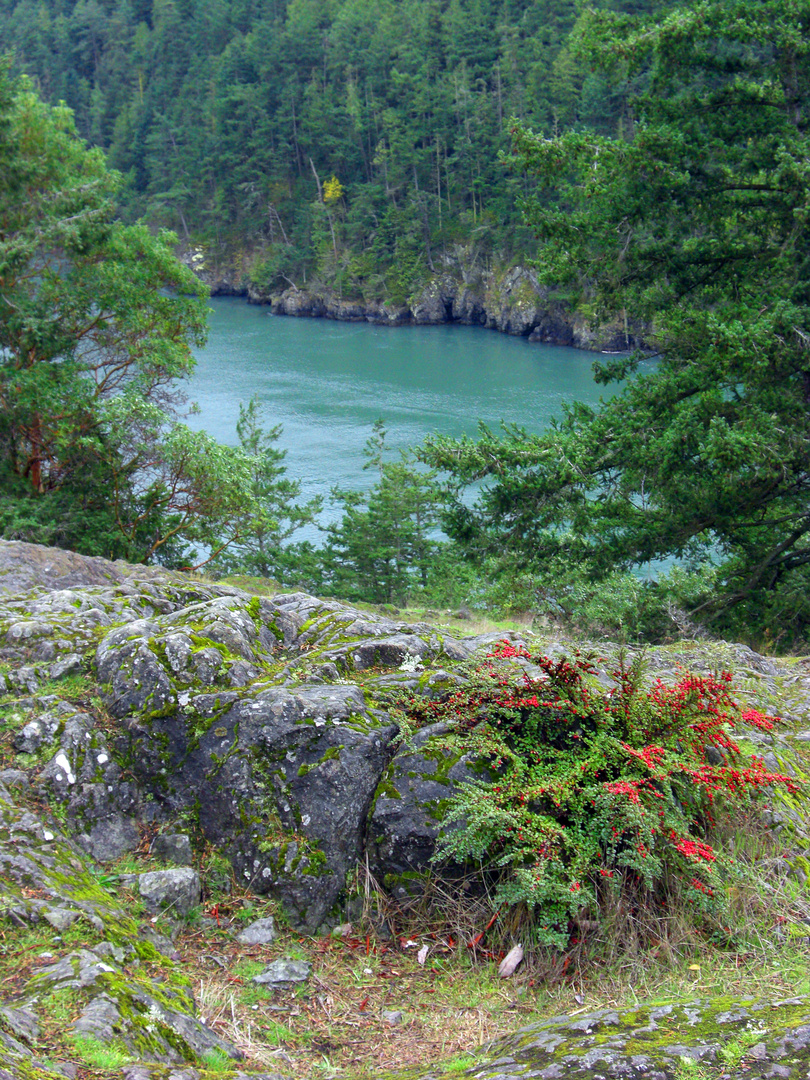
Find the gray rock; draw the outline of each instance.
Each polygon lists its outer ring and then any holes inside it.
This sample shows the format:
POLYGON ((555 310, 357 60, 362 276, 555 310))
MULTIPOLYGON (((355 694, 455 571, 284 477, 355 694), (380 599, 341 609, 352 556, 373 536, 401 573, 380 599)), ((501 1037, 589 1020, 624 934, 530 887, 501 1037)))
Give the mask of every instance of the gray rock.
POLYGON ((251 981, 258 984, 276 987, 283 987, 308 981, 313 966, 308 962, 285 959, 281 959, 274 962, 267 967, 265 971, 253 977, 251 981))
POLYGON ((683 1057, 708 1065, 720 1060, 724 1044, 749 1031, 752 1022, 761 1027, 761 1041, 744 1054, 739 1074, 753 1080, 782 1076, 798 1079, 805 1075, 810 1036, 810 998, 779 1002, 757 1003, 750 1001, 730 1010, 725 1000, 719 1008, 710 1001, 694 1001, 653 1008, 642 1006, 629 1010, 601 1010, 572 1018, 558 1017, 525 1027, 477 1051, 477 1062, 461 1075, 472 1079, 484 1076, 501 1080, 519 1080, 528 1076, 550 1080, 592 1080, 596 1077, 643 1077, 647 1080, 666 1080, 681 1073, 683 1057), (661 1035, 677 1030, 681 1039, 669 1042, 661 1035), (792 1065, 802 1065, 797 1069, 781 1063, 789 1054, 792 1065))
POLYGON ((187 867, 180 867, 171 869, 147 872, 140 875, 138 881, 139 892, 148 910, 154 913, 164 912, 175 915, 186 915, 201 902, 201 883, 197 871, 187 867))
MULTIPOLYGON (((396 896, 403 899, 420 892, 422 887, 421 876, 434 869, 431 862, 446 813, 448 802, 459 784, 484 777, 457 752, 453 754, 445 747, 443 737, 449 729, 446 724, 435 724, 418 731, 409 747, 396 754, 382 778, 368 823, 367 852, 372 873, 396 896)), ((447 878, 460 877, 463 867, 448 863, 439 872, 447 878)))
POLYGON ((119 810, 115 803, 114 793, 110 792, 102 785, 88 785, 69 802, 68 818, 77 829, 83 826, 87 831, 77 832, 76 837, 81 846, 100 862, 111 862, 130 852, 134 852, 139 847, 140 837, 135 818, 119 810))
MULTIPOLYGON (((138 1056, 143 1056, 143 1030, 147 1032, 150 1045, 148 1059, 168 1064, 185 1064, 190 1053, 200 1058, 215 1049, 235 1061, 243 1056, 232 1045, 222 1040, 189 1012, 170 1007, 166 1003, 166 995, 161 999, 141 989, 133 988, 126 999, 117 1001, 107 993, 98 995, 86 1007, 73 1025, 74 1030, 94 1035, 103 1041, 113 1037, 120 1039, 138 1056), (144 1019, 144 1028, 139 1029, 137 1018, 144 1019)), ((193 999, 181 1003, 193 1008, 193 999)))
POLYGON ((52 664, 49 670, 49 676, 51 680, 57 680, 67 676, 81 674, 83 667, 82 657, 76 653, 71 653, 52 664))
MULTIPOLYGON (((108 584, 112 581, 124 580, 130 568, 121 563, 113 563, 105 559, 79 555, 73 552, 20 542, 0 541, 0 592, 15 592, 41 587, 56 589, 108 584)), ((157 575, 165 577, 165 573, 157 575)))
POLYGON ((79 911, 63 908, 56 908, 46 909, 43 913, 43 918, 52 926, 59 931, 63 931, 69 928, 81 915, 79 911))
POLYGON ((73 1030, 80 1033, 93 1035, 105 1042, 114 1040, 121 1028, 122 1017, 119 1009, 112 999, 102 993, 90 1002, 73 1024, 73 1030))
POLYGON ((2 769, 0 772, 0 784, 6 785, 9 788, 17 788, 23 791, 27 790, 30 786, 30 781, 27 774, 23 770, 15 769, 2 769))
POLYGON ((38 1039, 40 1032, 40 1025, 34 1012, 27 1008, 17 1008, 0 1006, 0 1019, 7 1027, 13 1035, 27 1043, 32 1044, 38 1039))
POLYGON ((74 989, 83 989, 93 986, 106 974, 115 973, 116 968, 103 960, 91 950, 81 949, 66 956, 54 964, 39 969, 32 980, 32 985, 40 985, 66 987, 74 989))
MULTIPOLYGON (((229 708, 230 698, 214 721, 172 714, 145 722, 133 718, 119 744, 139 785, 161 803, 172 817, 194 809, 205 838, 227 852, 240 879, 258 893, 272 892, 283 901, 296 925, 312 932, 320 926, 345 886, 346 875, 361 854, 366 815, 398 728, 385 717, 368 712, 362 692, 356 686, 338 686, 253 688, 229 708)), ((211 694, 202 695, 208 709, 211 694)), ((197 699, 189 695, 189 709, 197 699)))
POLYGON ((240 1071, 233 1075, 232 1080, 289 1080, 283 1074, 268 1072, 254 1073, 256 1072, 247 1073, 240 1071))
POLYGON ((187 866, 191 864, 193 856, 190 838, 185 834, 158 834, 153 841, 150 848, 151 853, 164 862, 170 862, 178 866, 187 866))
POLYGON ((270 944, 275 940, 276 934, 275 923, 273 917, 267 917, 258 920, 252 923, 241 932, 237 936, 236 940, 241 944, 249 945, 258 944, 270 944))
POLYGON ((41 715, 29 721, 15 737, 14 742, 15 748, 19 753, 34 754, 44 745, 49 744, 54 741, 57 736, 60 726, 60 718, 47 713, 42 713, 41 715))

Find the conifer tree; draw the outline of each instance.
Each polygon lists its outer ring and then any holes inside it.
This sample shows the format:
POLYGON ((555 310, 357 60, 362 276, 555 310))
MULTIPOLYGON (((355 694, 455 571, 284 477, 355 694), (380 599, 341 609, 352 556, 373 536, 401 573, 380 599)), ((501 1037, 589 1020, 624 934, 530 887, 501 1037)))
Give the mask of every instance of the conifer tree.
POLYGON ((424 456, 431 465, 449 469, 460 483, 491 478, 474 510, 458 502, 453 518, 456 534, 480 550, 507 552, 515 565, 540 569, 555 560, 577 565, 596 577, 670 554, 715 564, 717 593, 698 607, 725 620, 740 605, 744 623, 763 631, 790 620, 798 633, 810 622, 810 434, 810 262, 807 255, 810 176, 808 21, 807 0, 764 0, 756 4, 706 0, 655 19, 604 11, 585 14, 576 32, 577 53, 627 99, 626 122, 618 138, 575 130, 550 138, 514 125, 514 162, 538 178, 542 193, 528 204, 527 217, 541 241, 539 265, 545 280, 564 287, 596 321, 629 317, 646 323, 652 359, 641 353, 597 365, 597 377, 605 383, 628 379, 621 391, 597 409, 575 404, 551 432, 537 437, 511 430, 502 440, 485 431, 477 442, 432 442, 424 456))

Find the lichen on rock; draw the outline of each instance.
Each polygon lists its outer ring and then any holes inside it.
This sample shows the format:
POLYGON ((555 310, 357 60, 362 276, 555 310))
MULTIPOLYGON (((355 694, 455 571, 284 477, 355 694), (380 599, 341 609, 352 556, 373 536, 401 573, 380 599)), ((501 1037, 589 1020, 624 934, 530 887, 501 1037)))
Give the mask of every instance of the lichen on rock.
MULTIPOLYGON (((160 872, 180 892, 130 886, 150 910, 136 911, 100 883, 104 862, 148 844, 156 836, 192 838, 198 850, 213 851, 250 890, 277 898, 292 926, 311 933, 341 921, 349 877, 360 862, 397 897, 408 899, 423 886, 452 793, 481 770, 447 742, 444 728, 425 728, 403 741, 397 704, 400 691, 436 700, 465 680, 465 664, 507 633, 457 639, 426 623, 413 624, 295 592, 260 598, 226 585, 196 581, 180 575, 3 542, 0 546, 0 656, 4 695, 0 720, 6 749, 0 773, 0 920, 7 929, 49 926, 56 935, 86 929, 81 947, 64 949, 0 1008, 0 1077, 47 1077, 35 1050, 43 1003, 55 995, 71 995, 75 1032, 119 1042, 137 1063, 148 1060, 185 1068, 213 1049, 232 1059, 235 1051, 197 1020, 192 996, 166 942, 150 927, 150 913, 194 908, 200 885, 190 865, 160 872)), ((807 1059, 810 1006, 804 999, 780 1003, 708 1003, 576 1017, 518 1033, 483 1056, 470 1074, 479 1077, 640 1075, 674 1077, 679 1057, 692 1053, 709 1066, 732 1040, 762 1029, 762 1063, 749 1045, 747 1076, 766 1076, 766 1069, 798 1069, 807 1059)), ((810 683, 796 658, 776 661, 726 643, 682 643, 647 653, 652 675, 676 679, 682 665, 699 671, 733 667, 744 703, 788 716, 787 730, 750 737, 783 770, 804 778, 810 734, 810 683)), ((807 849, 806 810, 797 802, 774 800, 769 812, 773 831, 795 835, 807 849)), ((779 870, 800 883, 810 872, 806 857, 798 856, 779 870)), ((594 678, 610 681, 612 646, 600 645, 606 659, 594 678)), ((437 869, 451 878, 460 868, 445 865, 437 869)))

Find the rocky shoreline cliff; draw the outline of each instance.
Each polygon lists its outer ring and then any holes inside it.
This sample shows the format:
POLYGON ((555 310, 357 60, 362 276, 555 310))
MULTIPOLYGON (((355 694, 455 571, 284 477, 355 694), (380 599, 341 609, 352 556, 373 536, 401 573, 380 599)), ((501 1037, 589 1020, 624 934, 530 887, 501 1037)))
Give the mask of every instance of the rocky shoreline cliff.
POLYGON ((209 286, 213 296, 243 296, 251 303, 269 306, 274 314, 389 326, 458 324, 485 328, 545 344, 569 346, 593 351, 622 352, 643 346, 644 327, 627 320, 595 328, 584 314, 563 303, 548 286, 542 285, 533 269, 516 264, 500 271, 480 264, 462 247, 442 258, 440 270, 405 303, 359 297, 346 297, 325 286, 291 284, 282 291, 267 290, 256 284, 252 276, 260 255, 192 248, 183 255, 186 262, 209 286))

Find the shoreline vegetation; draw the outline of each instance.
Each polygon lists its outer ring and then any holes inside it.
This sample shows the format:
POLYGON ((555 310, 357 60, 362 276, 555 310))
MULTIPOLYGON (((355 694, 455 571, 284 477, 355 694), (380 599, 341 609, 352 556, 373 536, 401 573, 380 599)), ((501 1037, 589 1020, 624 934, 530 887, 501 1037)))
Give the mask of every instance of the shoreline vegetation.
POLYGON ((268 306, 274 315, 315 318, 389 326, 457 324, 485 328, 544 344, 569 346, 607 354, 625 353, 645 346, 644 336, 650 329, 624 316, 599 324, 555 294, 555 290, 543 284, 530 266, 512 265, 494 270, 470 264, 470 250, 460 247, 445 259, 445 271, 426 280, 405 303, 364 298, 360 293, 347 297, 325 284, 292 284, 279 291, 269 291, 254 283, 253 266, 260 262, 261 254, 247 250, 217 250, 202 246, 180 245, 178 255, 210 290, 212 296, 244 297, 248 303, 268 306))

